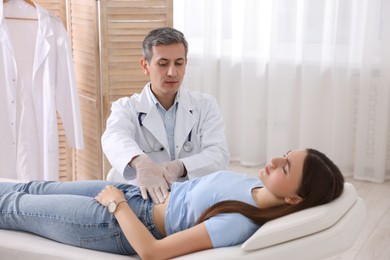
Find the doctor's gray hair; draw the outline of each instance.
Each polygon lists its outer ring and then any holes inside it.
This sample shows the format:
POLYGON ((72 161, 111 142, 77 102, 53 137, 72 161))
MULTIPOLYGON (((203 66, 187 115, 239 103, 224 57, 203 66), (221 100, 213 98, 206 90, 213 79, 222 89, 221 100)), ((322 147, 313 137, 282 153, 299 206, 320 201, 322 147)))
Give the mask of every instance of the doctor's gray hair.
POLYGON ((185 38, 183 33, 173 28, 167 27, 161 27, 163 28, 158 28, 151 31, 148 34, 145 38, 142 45, 142 50, 144 59, 149 62, 152 58, 153 54, 152 50, 153 46, 164 45, 169 45, 179 43, 183 43, 185 50, 185 58, 187 58, 188 50, 188 44, 185 38))

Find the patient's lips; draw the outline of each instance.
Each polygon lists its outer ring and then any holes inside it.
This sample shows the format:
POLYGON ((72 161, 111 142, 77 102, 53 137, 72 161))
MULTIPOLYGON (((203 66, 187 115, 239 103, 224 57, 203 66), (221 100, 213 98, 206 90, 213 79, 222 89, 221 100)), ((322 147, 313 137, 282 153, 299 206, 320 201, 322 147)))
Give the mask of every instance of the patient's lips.
POLYGON ((267 165, 264 169, 267 175, 270 175, 269 169, 267 165))
POLYGON ((268 166, 265 166, 264 168, 259 171, 259 177, 261 178, 263 176, 270 175, 268 166))

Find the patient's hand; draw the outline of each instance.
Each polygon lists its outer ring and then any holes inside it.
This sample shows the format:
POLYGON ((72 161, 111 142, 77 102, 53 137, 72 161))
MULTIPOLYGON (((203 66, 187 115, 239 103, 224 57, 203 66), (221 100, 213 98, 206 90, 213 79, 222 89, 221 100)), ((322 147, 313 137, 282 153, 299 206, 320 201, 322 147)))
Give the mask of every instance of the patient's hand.
POLYGON ((124 199, 125 199, 125 197, 122 191, 111 185, 107 185, 95 198, 99 203, 107 207, 110 201, 120 201, 124 199))

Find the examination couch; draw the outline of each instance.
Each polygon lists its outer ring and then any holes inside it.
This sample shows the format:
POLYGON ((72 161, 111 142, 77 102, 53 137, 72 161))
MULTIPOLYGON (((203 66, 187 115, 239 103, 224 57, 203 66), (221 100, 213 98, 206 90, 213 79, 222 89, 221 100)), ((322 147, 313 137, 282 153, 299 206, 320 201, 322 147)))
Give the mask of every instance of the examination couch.
MULTIPOLYGON (((274 259, 306 259, 310 260, 327 258, 341 253, 352 245, 365 222, 366 214, 366 209, 362 200, 357 194, 352 184, 345 182, 345 190, 339 198, 327 204, 304 210, 269 222, 264 225, 243 244, 231 247, 212 249, 194 253, 176 258, 186 260, 213 259, 274 259)), ((66 245, 28 233, 0 229, 0 259, 5 260, 47 260, 51 259, 66 260, 94 260, 107 259, 112 260, 141 259, 137 256, 125 256, 89 250, 66 245)), ((7 179, 0 179, 0 181, 15 181, 7 179)))

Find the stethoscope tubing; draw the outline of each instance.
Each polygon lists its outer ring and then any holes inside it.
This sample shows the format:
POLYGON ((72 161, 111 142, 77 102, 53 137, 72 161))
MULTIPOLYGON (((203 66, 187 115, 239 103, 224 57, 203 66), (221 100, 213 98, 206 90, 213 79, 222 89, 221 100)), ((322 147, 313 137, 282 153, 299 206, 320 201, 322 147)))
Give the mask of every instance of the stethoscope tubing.
MULTIPOLYGON (((186 152, 191 152, 193 149, 193 145, 191 141, 192 141, 192 128, 187 138, 187 141, 184 143, 183 148, 186 152)), ((142 116, 145 115, 146 115, 146 113, 140 112, 138 116, 139 127, 143 128, 142 116)), ((163 151, 164 149, 162 146, 160 149, 156 150, 151 146, 145 134, 145 137, 147 141, 148 145, 154 152, 163 151)), ((190 111, 191 113, 193 112, 191 111, 190 111)))

